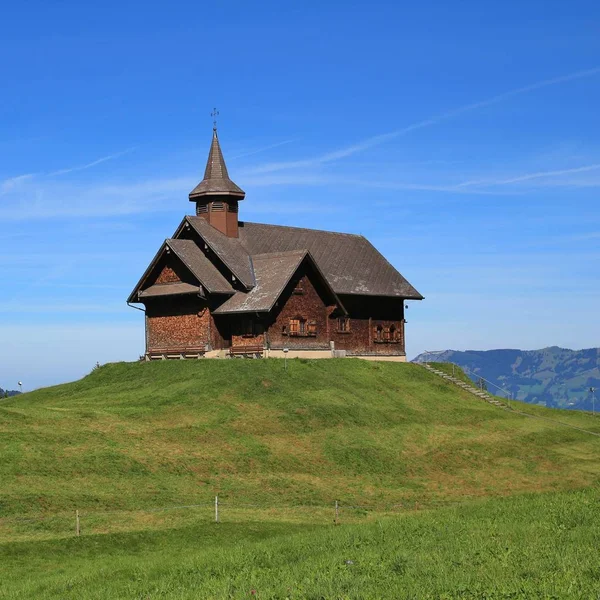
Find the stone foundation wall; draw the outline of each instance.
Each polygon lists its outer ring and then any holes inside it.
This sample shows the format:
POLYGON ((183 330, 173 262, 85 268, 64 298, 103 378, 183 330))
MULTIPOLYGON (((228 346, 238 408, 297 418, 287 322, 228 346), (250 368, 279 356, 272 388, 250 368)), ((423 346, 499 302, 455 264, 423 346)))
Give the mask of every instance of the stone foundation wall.
MULTIPOLYGON (((319 359, 332 358, 332 352, 327 350, 291 350, 286 353, 288 359, 298 358, 315 359, 319 359)), ((286 354, 281 350, 269 350, 265 352, 265 358, 285 358, 286 354)))

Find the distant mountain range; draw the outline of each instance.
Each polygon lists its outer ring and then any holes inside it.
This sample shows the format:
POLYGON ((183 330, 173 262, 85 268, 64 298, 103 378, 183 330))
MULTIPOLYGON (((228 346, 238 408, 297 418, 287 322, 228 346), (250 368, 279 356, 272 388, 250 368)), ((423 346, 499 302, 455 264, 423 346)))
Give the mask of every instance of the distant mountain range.
MULTIPOLYGON (((506 349, 483 351, 461 351, 447 350, 440 353, 419 355, 413 362, 448 362, 458 364, 475 381, 483 378, 512 393, 514 398, 525 402, 553 407, 586 410, 592 410, 594 402, 590 388, 595 388, 595 409, 600 412, 600 348, 573 350, 554 347, 530 351, 506 349)), ((502 395, 494 386, 487 384, 489 391, 502 395)))
POLYGON ((11 390, 13 391, 9 390, 6 391, 1 388, 0 389, 0 399, 4 398, 6 395, 7 392, 9 397, 14 396, 20 394, 20 392, 19 391, 11 390))

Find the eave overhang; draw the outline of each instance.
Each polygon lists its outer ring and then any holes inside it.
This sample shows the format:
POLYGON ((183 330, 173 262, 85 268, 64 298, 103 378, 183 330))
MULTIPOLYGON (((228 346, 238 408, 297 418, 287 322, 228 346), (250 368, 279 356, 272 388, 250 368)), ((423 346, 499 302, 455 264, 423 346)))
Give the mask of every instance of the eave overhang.
MULTIPOLYGON (((266 293, 260 288, 268 286, 268 282, 260 283, 254 288, 248 292, 238 292, 214 311, 214 315, 261 313, 268 313, 272 311, 295 274, 305 261, 309 262, 320 281, 327 291, 331 298, 344 315, 348 314, 346 309, 339 297, 333 290, 308 250, 260 255, 254 257, 254 264, 259 272, 256 263, 261 260, 276 259, 284 256, 296 259, 293 267, 289 269, 285 277, 280 283, 278 288, 268 295, 268 300, 263 299, 259 296, 258 300, 254 301, 253 294, 259 295, 266 293), (226 305, 234 303, 231 308, 226 305)), ((260 271, 257 275, 257 279, 261 278, 260 271)))
MULTIPOLYGON (((252 280, 250 283, 248 276, 240 275, 240 271, 234 267, 224 254, 211 243, 196 226, 194 222, 190 220, 189 216, 185 216, 173 235, 173 238, 179 238, 184 229, 188 228, 194 231, 221 262, 240 283, 248 291, 252 289, 256 283, 253 276, 253 271, 249 255, 248 254, 249 270, 252 280)), ((223 235, 220 231, 216 230, 213 226, 206 222, 207 226, 213 228, 217 235, 223 235)), ((231 243, 237 243, 237 240, 234 241, 229 239, 231 243)))
POLYGON ((174 254, 177 258, 198 282, 198 288, 200 288, 201 294, 204 297, 203 287, 208 293, 215 294, 233 295, 235 291, 232 289, 228 290, 205 284, 205 278, 197 274, 181 254, 176 248, 175 244, 170 244, 171 240, 167 239, 163 243, 140 279, 134 288, 127 300, 128 303, 140 303, 142 296, 140 291, 146 281, 156 267, 161 258, 166 254, 174 254))

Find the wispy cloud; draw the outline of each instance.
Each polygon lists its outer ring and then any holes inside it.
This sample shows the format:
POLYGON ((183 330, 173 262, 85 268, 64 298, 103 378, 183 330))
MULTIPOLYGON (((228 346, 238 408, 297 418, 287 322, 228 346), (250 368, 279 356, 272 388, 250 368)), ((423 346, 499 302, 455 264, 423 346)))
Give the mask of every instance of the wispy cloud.
POLYGON ((137 148, 133 147, 122 151, 105 156, 83 165, 65 168, 55 171, 48 173, 48 176, 56 176, 68 174, 74 172, 86 170, 93 167, 105 162, 115 159, 132 152, 137 148))
MULTIPOLYGON (((505 191, 499 191, 472 189, 451 185, 409 182, 366 179, 362 179, 336 175, 310 175, 303 173, 282 173, 280 174, 266 174, 247 177, 242 181, 245 186, 259 187, 282 186, 288 185, 317 186, 363 187, 396 190, 406 190, 440 192, 450 192, 460 194, 493 195, 506 195, 505 191)), ((515 194, 519 192, 511 192, 515 194)))
POLYGON ((394 131, 370 137, 347 147, 311 158, 293 161, 276 162, 257 166, 247 171, 248 174, 270 173, 283 170, 317 166, 333 162, 384 143, 417 130, 432 126, 471 111, 496 104, 513 97, 535 91, 543 88, 568 82, 600 74, 600 66, 591 69, 575 72, 567 75, 539 81, 526 86, 520 87, 477 102, 471 103, 439 114, 394 131))
POLYGON ((0 182, 0 196, 5 195, 12 191, 23 183, 30 180, 34 177, 34 174, 26 174, 22 175, 9 178, 4 180, 0 182))
POLYGON ((576 234, 569 236, 564 236, 563 240, 570 241, 581 241, 600 240, 600 231, 589 232, 580 234, 576 234))
POLYGON ((123 305, 115 303, 113 304, 93 304, 77 303, 67 304, 62 302, 55 304, 44 303, 32 304, 28 304, 19 301, 0 303, 0 312, 7 314, 30 313, 88 313, 92 312, 97 313, 124 313, 123 305))
POLYGON ((0 197, 8 197, 0 208, 0 217, 8 219, 32 217, 31 204, 38 205, 33 215, 43 217, 49 210, 60 215, 61 211, 57 207, 64 203, 64 198, 56 197, 51 206, 45 206, 48 195, 52 193, 52 189, 57 189, 51 180, 55 177, 89 169, 100 164, 120 157, 133 151, 135 146, 122 151, 105 156, 85 164, 61 169, 47 173, 30 173, 13 177, 0 181, 0 197), (29 209, 24 211, 23 198, 27 198, 29 209))
POLYGON ((361 142, 355 144, 317 157, 292 161, 275 162, 246 169, 243 173, 252 174, 257 174, 270 173, 284 170, 311 167, 328 163, 333 162, 374 146, 377 146, 402 134, 398 132, 392 132, 371 137, 361 142))
MULTIPOLYGON (((243 186, 322 186, 333 185, 458 194, 489 195, 521 194, 527 191, 534 182, 537 187, 554 186, 600 186, 600 178, 593 172, 600 171, 600 163, 544 171, 538 170, 508 177, 488 176, 457 179, 455 173, 445 179, 439 174, 433 181, 431 171, 427 172, 427 182, 414 181, 414 171, 408 182, 395 173, 390 179, 363 177, 358 173, 334 174, 313 167, 331 164, 414 131, 429 127, 469 112, 504 101, 510 98, 544 88, 600 74, 599 67, 554 78, 543 80, 476 102, 456 108, 396 130, 371 137, 348 146, 310 158, 269 163, 238 171, 236 177, 243 186)), ((47 173, 28 173, 0 181, 0 219, 13 220, 59 217, 103 217, 122 216, 144 212, 169 212, 174 203, 169 202, 184 195, 197 183, 196 177, 170 176, 123 183, 85 183, 62 180, 61 176, 83 171, 131 153, 136 148, 129 148, 80 165, 71 166, 47 173)), ((289 139, 234 155, 231 160, 260 153, 291 143, 295 140, 289 139)))
POLYGON ((240 153, 236 155, 229 157, 229 160, 235 160, 240 158, 249 156, 264 152, 285 145, 289 144, 299 139, 297 138, 290 139, 275 143, 270 145, 255 149, 240 153))
POLYGON ((169 212, 171 205, 169 200, 186 194, 198 182, 186 177, 152 178, 132 183, 86 184, 79 182, 62 182, 56 179, 34 179, 21 183, 19 187, 10 191, 0 206, 0 219, 16 221, 58 217, 73 218, 123 216, 142 212, 157 211, 169 212))
POLYGON ((22 185, 30 182, 35 179, 42 179, 46 177, 55 177, 89 169, 102 163, 118 158, 135 150, 136 146, 122 151, 105 156, 83 165, 75 166, 61 169, 47 173, 29 173, 13 177, 0 181, 0 196, 3 196, 18 189, 22 185))
POLYGON ((560 177, 566 175, 571 175, 586 172, 600 170, 600 164, 595 164, 572 168, 537 172, 525 174, 514 177, 503 179, 490 180, 482 179, 466 181, 457 185, 458 188, 463 188, 471 186, 495 186, 508 185, 538 179, 546 179, 560 177))

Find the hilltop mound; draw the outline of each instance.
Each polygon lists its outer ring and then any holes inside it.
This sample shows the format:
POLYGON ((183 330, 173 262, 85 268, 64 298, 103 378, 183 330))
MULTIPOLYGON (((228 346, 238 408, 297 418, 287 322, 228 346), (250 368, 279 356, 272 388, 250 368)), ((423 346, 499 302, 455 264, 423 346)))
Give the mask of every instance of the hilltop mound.
MULTIPOLYGON (((288 361, 288 370, 280 360, 182 361, 106 365, 80 381, 32 392, 0 403, 0 480, 0 517, 76 509, 135 509, 207 501, 217 493, 232 502, 276 505, 329 503, 334 500, 371 505, 417 501, 424 505, 491 494, 585 486, 597 477, 600 466, 586 458, 586 445, 598 445, 598 438, 495 408, 415 365, 344 360, 288 361)), ((561 418, 592 429, 594 425, 588 415, 561 414, 561 418)))
POLYGON ((259 597, 343 597, 357 589, 367 597, 483 597, 542 597, 537 590, 556 596, 590 597, 597 589, 593 560, 597 490, 534 495, 462 503, 467 498, 585 487, 598 481, 600 438, 588 432, 600 429, 591 415, 555 411, 519 404, 518 408, 545 418, 537 419, 494 407, 417 365, 343 360, 289 361, 287 372, 279 360, 185 361, 107 365, 78 382, 42 390, 0 402, 0 576, 0 598, 84 598, 162 597, 197 598, 199 593, 216 598, 259 597), (221 523, 214 527, 211 502, 217 492, 222 502, 221 523), (341 527, 332 527, 334 498, 342 501, 341 527), (82 517, 83 536, 76 537, 75 509, 82 517), (457 506, 421 511, 415 509, 459 502, 457 506), (581 427, 587 432, 559 425, 549 417, 581 427), (584 575, 573 573, 573 564, 583 565, 584 575), (380 519, 384 513, 398 515, 392 520, 380 519))

